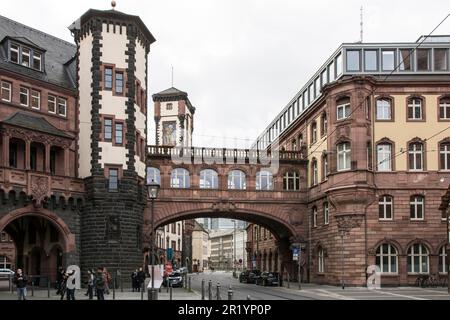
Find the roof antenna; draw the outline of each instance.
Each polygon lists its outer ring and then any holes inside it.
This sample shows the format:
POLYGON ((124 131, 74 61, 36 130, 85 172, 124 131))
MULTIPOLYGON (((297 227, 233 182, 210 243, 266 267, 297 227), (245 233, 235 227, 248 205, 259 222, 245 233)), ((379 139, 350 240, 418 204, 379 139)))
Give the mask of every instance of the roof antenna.
POLYGON ((363 43, 363 6, 361 6, 360 11, 360 43, 363 43))
POLYGON ((111 1, 112 10, 115 10, 116 5, 116 1, 112 0, 114 1, 111 1))
POLYGON ((174 72, 174 68, 172 64, 171 68, 172 72, 171 73, 171 87, 173 87, 174 72))

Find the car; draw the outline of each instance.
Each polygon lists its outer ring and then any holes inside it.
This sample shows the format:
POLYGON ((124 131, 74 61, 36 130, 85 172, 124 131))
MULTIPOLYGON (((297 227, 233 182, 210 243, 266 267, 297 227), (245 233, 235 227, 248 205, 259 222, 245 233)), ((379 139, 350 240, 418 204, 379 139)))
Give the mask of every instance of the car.
MULTIPOLYGON (((168 280, 171 287, 178 287, 182 288, 183 286, 183 278, 181 273, 177 271, 170 274, 166 279, 168 280)), ((167 285, 167 281, 165 281, 163 283, 165 287, 167 285)))
POLYGON ((278 286, 280 282, 279 275, 279 273, 275 272, 262 272, 259 277, 255 279, 255 283, 258 285, 269 286, 274 286, 274 285, 278 286))
POLYGON ((186 267, 182 267, 177 270, 179 273, 187 273, 187 268, 186 267))
POLYGON ((9 276, 9 275, 14 276, 15 272, 10 269, 4 268, 0 268, 0 277, 5 278, 9 276))
POLYGON ((238 278, 240 283, 247 282, 247 279, 250 272, 251 271, 247 270, 245 271, 244 271, 240 273, 238 278))
POLYGON ((246 270, 248 271, 241 272, 241 274, 239 276, 239 280, 240 282, 251 283, 255 283, 255 279, 260 276, 260 271, 258 270, 246 270))

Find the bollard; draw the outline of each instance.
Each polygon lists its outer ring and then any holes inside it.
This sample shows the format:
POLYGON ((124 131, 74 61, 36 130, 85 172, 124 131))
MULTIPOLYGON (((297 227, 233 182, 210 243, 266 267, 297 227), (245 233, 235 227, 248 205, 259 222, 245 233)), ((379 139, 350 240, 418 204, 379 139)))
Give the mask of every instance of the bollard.
POLYGON ((205 300, 205 281, 206 280, 202 279, 201 288, 201 298, 202 296, 201 300, 205 300))
POLYGON ((34 296, 34 281, 32 277, 32 296, 34 296))
POLYGON ((114 277, 113 280, 113 300, 115 300, 115 293, 116 281, 116 277, 114 277))
POLYGON ((209 280, 208 285, 208 296, 209 300, 212 300, 212 282, 213 281, 209 280))
POLYGON ((169 288, 170 284, 168 278, 168 276, 167 276, 165 281, 166 281, 167 294, 168 292, 169 294, 169 288))
POLYGON ((188 282, 188 291, 191 291, 191 277, 189 277, 188 282))
POLYGON ((231 287, 231 285, 229 286, 228 295, 228 300, 234 300, 232 299, 233 297, 233 291, 231 287))
POLYGON ((9 289, 10 293, 13 293, 12 279, 12 275, 10 273, 9 276, 9 289))
POLYGON ((169 294, 169 299, 172 300, 172 285, 171 287, 169 282, 169 287, 170 285, 169 290, 170 293, 169 294))
POLYGON ((250 295, 247 295, 247 300, 251 300, 251 299, 250 295))
POLYGON ((220 283, 218 283, 217 286, 217 300, 221 300, 220 293, 220 283))
POLYGON ((141 291, 141 300, 143 300, 144 292, 144 286, 145 282, 144 284, 143 282, 142 287, 140 291, 141 291))
POLYGON ((50 279, 48 279, 47 284, 47 295, 49 299, 50 297, 50 279))
POLYGON ((287 273, 287 288, 290 288, 290 280, 289 273, 287 273))
POLYGON ((120 276, 120 280, 121 292, 123 292, 123 278, 124 277, 120 276))

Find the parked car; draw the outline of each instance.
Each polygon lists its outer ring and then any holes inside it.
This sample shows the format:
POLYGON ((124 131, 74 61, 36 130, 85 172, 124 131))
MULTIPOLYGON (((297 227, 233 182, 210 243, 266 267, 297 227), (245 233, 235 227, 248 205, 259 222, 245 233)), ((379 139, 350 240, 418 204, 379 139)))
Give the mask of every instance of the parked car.
POLYGON ((239 280, 240 282, 249 283, 255 283, 255 279, 260 275, 260 271, 258 270, 246 270, 248 271, 241 272, 241 274, 239 276, 239 280))
POLYGON ((182 267, 177 270, 177 271, 181 273, 187 273, 187 268, 186 267, 182 267))
MULTIPOLYGON (((169 282, 171 287, 178 287, 182 288, 183 286, 183 278, 181 273, 177 271, 170 274, 167 278, 169 282)), ((167 281, 163 281, 163 285, 165 286, 167 285, 167 281)), ((166 280, 165 278, 164 280, 166 280)))
POLYGON ((274 285, 278 286, 279 284, 280 279, 279 278, 279 273, 275 272, 264 272, 260 274, 260 276, 255 279, 255 283, 258 285, 269 286, 274 286, 274 285))
POLYGON ((0 268, 0 277, 8 277, 8 275, 14 276, 15 272, 10 269, 4 268, 0 268))

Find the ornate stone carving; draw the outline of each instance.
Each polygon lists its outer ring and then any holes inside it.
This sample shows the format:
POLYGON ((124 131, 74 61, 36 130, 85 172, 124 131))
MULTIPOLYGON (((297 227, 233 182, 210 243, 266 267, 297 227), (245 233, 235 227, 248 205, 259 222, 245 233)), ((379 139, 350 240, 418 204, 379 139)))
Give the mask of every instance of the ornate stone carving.
POLYGON ((233 212, 237 209, 236 205, 232 202, 224 201, 220 201, 215 203, 211 206, 212 211, 217 212, 233 212))
POLYGON ((303 224, 304 216, 303 210, 297 206, 295 205, 288 205, 283 207, 283 212, 288 215, 290 224, 294 226, 295 227, 299 226, 303 224))
POLYGON ((49 184, 48 179, 47 177, 39 176, 31 176, 31 185, 30 190, 34 200, 35 200, 35 203, 34 203, 36 207, 40 207, 45 198, 48 196, 49 192, 49 184))
POLYGON ((339 215, 335 216, 337 221, 338 227, 339 232, 346 234, 348 233, 354 228, 360 227, 363 217, 362 215, 348 214, 346 215, 339 215))

